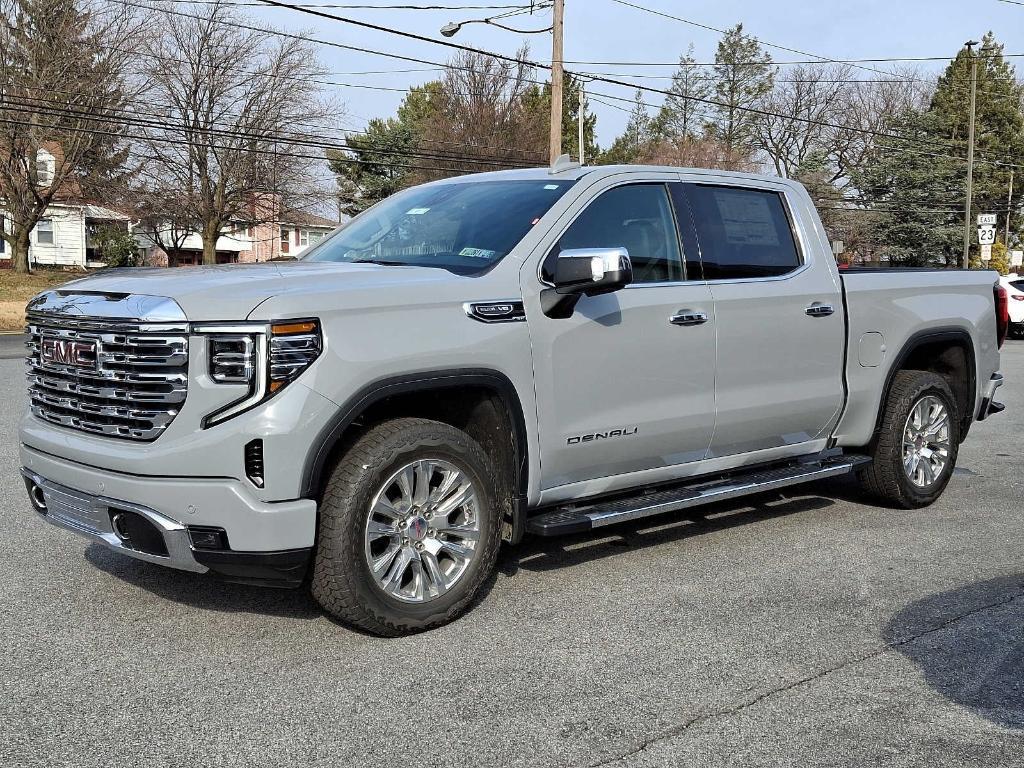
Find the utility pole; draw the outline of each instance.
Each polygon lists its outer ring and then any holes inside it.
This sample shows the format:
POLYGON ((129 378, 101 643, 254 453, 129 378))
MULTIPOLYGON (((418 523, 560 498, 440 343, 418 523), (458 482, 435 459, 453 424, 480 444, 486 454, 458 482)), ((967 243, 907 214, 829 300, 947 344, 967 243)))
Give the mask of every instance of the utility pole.
MULTIPOLYGON (((585 81, 580 77, 579 82, 578 126, 578 153, 580 166, 585 165, 585 147, 584 143, 585 115, 586 106, 585 97, 585 81)), ((1011 192, 1012 190, 1012 175, 1011 177, 1011 192)))
POLYGON ((564 77, 563 64, 563 38, 564 0, 553 0, 552 49, 550 138, 549 147, 550 163, 554 163, 562 153, 563 81, 564 77))
POLYGON ((971 225, 971 218, 975 133, 977 74, 978 60, 973 51, 973 46, 978 45, 978 41, 967 41, 965 44, 968 54, 971 58, 971 70, 968 147, 964 234, 963 242, 962 265, 965 270, 969 267, 969 256, 971 225))
POLYGON ((1006 217, 1005 244, 1008 250, 1010 247, 1010 222, 1012 209, 1014 174, 1015 168, 1011 167, 1008 194, 1008 199, 1006 217))

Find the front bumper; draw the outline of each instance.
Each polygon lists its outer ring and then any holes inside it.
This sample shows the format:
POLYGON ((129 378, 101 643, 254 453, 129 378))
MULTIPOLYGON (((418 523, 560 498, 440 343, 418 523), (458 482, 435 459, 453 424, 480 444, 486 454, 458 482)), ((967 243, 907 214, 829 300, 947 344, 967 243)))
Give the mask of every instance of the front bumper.
POLYGON ((301 583, 312 549, 315 534, 316 502, 306 499, 283 502, 262 502, 249 493, 244 484, 233 479, 142 477, 103 470, 61 458, 21 445, 22 471, 31 494, 37 512, 49 522, 131 557, 166 566, 199 573, 212 571, 232 580, 290 585, 301 583), (158 541, 156 546, 132 546, 115 528, 114 518, 118 512, 128 512, 143 518, 144 537, 158 541), (224 530, 223 546, 217 549, 194 548, 190 530, 212 529, 224 530))

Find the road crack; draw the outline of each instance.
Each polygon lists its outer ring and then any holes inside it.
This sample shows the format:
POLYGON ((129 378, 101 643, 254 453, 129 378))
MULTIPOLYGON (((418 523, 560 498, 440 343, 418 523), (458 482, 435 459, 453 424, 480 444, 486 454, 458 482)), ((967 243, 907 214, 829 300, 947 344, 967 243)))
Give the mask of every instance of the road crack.
POLYGON ((880 646, 809 675, 777 686, 733 705, 699 714, 683 722, 667 728, 625 752, 588 765, 588 768, 599 768, 623 761, 641 753, 657 743, 683 734, 692 728, 713 720, 734 716, 772 697, 815 682, 825 677, 857 664, 877 658, 933 634, 940 632, 965 619, 1010 604, 1024 597, 1024 592, 1018 592, 1006 598, 957 615, 935 626, 923 631, 880 646))

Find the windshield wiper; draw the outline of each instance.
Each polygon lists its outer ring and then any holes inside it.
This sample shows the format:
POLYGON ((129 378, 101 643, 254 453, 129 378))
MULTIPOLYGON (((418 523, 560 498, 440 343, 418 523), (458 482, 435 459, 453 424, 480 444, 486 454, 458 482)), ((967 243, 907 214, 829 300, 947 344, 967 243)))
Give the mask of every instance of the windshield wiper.
MULTIPOLYGON (((351 261, 350 263, 364 264, 373 264, 389 266, 415 266, 407 262, 381 259, 374 259, 356 259, 351 261)), ((418 266, 425 266, 423 265, 415 265, 418 266)))

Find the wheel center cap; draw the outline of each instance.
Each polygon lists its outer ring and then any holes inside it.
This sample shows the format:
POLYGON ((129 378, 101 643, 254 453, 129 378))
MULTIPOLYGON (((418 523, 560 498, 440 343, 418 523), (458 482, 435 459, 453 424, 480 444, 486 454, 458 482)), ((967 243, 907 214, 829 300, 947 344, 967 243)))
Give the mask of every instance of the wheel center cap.
POLYGON ((915 442, 914 442, 916 450, 920 451, 924 447, 925 443, 924 437, 919 435, 915 438, 915 442))
POLYGON ((410 538, 417 541, 422 541, 426 536, 428 529, 428 524, 425 518, 419 514, 409 519, 408 530, 410 538))

